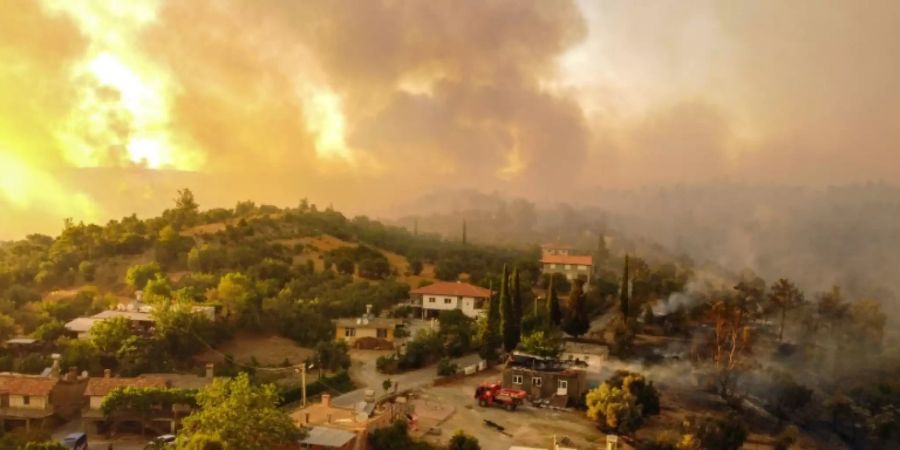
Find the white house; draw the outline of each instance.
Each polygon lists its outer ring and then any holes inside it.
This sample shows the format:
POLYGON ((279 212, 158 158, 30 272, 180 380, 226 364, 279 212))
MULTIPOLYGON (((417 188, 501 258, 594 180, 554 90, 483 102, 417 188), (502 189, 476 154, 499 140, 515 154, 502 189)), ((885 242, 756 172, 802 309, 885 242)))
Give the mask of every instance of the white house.
POLYGON ((593 262, 591 256, 552 254, 545 254, 541 259, 542 272, 546 274, 560 273, 566 276, 567 279, 572 280, 579 278, 586 280, 591 280, 593 271, 593 262))
POLYGON ((487 289, 467 283, 456 281, 458 282, 439 282, 415 289, 411 291, 413 305, 422 308, 422 315, 423 319, 436 317, 442 311, 458 309, 469 317, 475 318, 483 311, 486 303, 491 298, 491 291, 487 289))

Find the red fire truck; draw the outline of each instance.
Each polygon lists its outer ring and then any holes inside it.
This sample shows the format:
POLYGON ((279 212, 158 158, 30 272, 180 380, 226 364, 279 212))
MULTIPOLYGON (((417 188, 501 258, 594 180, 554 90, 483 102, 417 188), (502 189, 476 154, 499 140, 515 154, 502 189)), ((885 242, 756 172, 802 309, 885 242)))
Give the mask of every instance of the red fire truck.
POLYGON ((511 389, 503 388, 498 382, 484 382, 476 388, 475 397, 478 401, 480 406, 484 407, 493 406, 503 407, 512 412, 523 402, 527 395, 525 391, 518 389, 511 389))

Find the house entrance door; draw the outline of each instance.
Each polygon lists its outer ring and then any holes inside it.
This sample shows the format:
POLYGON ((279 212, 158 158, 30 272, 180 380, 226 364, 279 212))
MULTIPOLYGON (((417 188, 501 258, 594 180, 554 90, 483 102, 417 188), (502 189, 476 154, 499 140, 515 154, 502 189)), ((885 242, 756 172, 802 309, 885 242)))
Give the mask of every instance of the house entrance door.
POLYGON ((558 386, 556 394, 559 395, 563 396, 568 395, 568 381, 566 380, 558 380, 558 386))

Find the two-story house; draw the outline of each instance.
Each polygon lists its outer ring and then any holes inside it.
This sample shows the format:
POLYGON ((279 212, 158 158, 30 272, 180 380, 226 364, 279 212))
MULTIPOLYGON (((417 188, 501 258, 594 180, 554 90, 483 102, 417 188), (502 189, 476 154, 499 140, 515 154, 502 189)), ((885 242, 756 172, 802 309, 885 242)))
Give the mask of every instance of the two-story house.
POLYGON ((569 280, 574 280, 580 278, 587 281, 591 280, 593 271, 593 258, 589 256, 562 254, 544 254, 541 259, 542 273, 549 274, 559 273, 564 275, 569 280))
POLYGON ((396 328, 401 324, 401 320, 390 318, 368 317, 364 316, 359 318, 343 318, 335 320, 336 340, 345 340, 352 348, 377 349, 393 349, 396 328))
POLYGON ((4 430, 23 427, 29 430, 33 428, 44 428, 48 426, 55 413, 52 397, 59 380, 55 377, 36 376, 17 374, 0 374, 0 421, 4 430))
MULTIPOLYGON (((89 434, 101 434, 108 433, 122 426, 130 427, 136 430, 141 430, 145 427, 142 422, 143 417, 132 417, 125 415, 119 417, 107 418, 102 411, 103 400, 109 393, 118 388, 136 387, 143 388, 153 387, 158 388, 167 387, 164 379, 156 377, 113 377, 109 369, 106 369, 103 377, 93 377, 88 380, 84 395, 87 399, 87 406, 82 412, 82 419, 83 431, 89 434)), ((159 430, 163 432, 168 432, 168 430, 159 430)))
POLYGON ((422 318, 425 319, 437 317, 440 312, 457 309, 462 311, 466 316, 474 318, 481 314, 492 293, 491 290, 463 282, 438 282, 410 291, 413 305, 422 309, 422 318))

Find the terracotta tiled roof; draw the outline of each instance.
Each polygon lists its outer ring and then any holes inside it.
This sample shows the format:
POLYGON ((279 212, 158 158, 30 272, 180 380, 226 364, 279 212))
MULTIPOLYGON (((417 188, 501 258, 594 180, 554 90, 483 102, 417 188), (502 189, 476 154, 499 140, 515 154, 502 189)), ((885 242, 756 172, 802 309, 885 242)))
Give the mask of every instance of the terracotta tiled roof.
POLYGON ((164 379, 153 377, 131 377, 127 378, 111 377, 95 377, 89 379, 84 394, 86 396, 104 396, 114 389, 122 387, 166 387, 166 383, 164 379))
POLYGON ((459 296, 481 298, 489 298, 491 294, 490 290, 467 283, 459 282, 437 282, 430 285, 424 286, 411 291, 412 294, 435 295, 459 296))
POLYGON ((592 266, 592 256, 563 255, 546 255, 541 258, 541 263, 546 264, 568 264, 575 265, 592 266))
POLYGON ((0 392, 14 395, 45 396, 49 395, 58 382, 56 378, 33 376, 14 374, 5 374, 0 376, 0 392))

